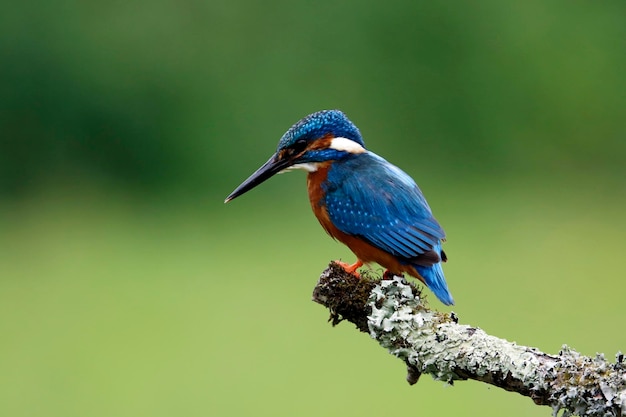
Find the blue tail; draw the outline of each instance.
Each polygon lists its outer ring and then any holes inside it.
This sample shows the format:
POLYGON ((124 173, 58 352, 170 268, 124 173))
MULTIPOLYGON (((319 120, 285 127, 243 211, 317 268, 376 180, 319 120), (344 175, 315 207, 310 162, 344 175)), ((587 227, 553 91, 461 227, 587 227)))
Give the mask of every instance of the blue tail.
POLYGON ((427 286, 437 297, 444 305, 453 305, 454 301, 452 296, 448 289, 442 269, 441 262, 440 262, 430 266, 425 266, 415 265, 415 268, 424 279, 427 286))

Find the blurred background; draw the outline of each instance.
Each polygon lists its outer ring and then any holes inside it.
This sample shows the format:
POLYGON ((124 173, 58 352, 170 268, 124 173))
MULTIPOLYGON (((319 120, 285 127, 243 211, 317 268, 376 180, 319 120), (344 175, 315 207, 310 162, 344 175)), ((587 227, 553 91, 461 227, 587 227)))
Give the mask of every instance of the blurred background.
MULTIPOLYGON (((142 1, 85 2, 39 1, 2 3, 0 18, 0 416, 305 416, 390 415, 411 411, 425 415, 548 416, 551 410, 534 406, 530 399, 470 381, 448 387, 425 376, 415 387, 405 383, 405 366, 347 323, 331 329, 327 311, 309 300, 316 280, 330 259, 354 260, 349 250, 327 238, 310 211, 302 172, 279 176, 225 207, 223 198, 272 154, 282 133, 300 118, 319 109, 340 108, 359 126, 369 148, 406 170, 419 183, 448 235, 446 273, 460 320, 498 336, 556 354, 564 342, 588 356, 603 351, 609 360, 626 347, 624 316, 626 229, 626 76, 626 4, 622 1, 558 3, 486 1, 482 2, 256 1, 142 1)), ((431 296, 432 307, 445 309, 431 296)))

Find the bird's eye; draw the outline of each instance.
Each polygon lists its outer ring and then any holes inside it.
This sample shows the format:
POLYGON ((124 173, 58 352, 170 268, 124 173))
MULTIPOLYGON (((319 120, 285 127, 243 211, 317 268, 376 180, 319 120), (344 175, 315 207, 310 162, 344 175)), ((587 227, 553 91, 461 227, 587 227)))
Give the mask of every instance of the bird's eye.
POLYGON ((303 139, 298 139, 292 146, 293 152, 294 154, 298 154, 305 150, 305 149, 307 145, 307 141, 303 139))

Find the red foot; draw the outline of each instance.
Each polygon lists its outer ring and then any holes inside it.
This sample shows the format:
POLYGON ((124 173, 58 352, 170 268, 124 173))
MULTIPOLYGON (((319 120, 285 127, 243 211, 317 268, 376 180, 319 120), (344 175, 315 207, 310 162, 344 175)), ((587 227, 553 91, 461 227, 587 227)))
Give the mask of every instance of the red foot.
POLYGON ((351 265, 350 264, 339 261, 335 261, 338 265, 342 267, 346 272, 360 278, 360 275, 357 270, 364 264, 361 260, 357 259, 357 260, 358 261, 351 265))

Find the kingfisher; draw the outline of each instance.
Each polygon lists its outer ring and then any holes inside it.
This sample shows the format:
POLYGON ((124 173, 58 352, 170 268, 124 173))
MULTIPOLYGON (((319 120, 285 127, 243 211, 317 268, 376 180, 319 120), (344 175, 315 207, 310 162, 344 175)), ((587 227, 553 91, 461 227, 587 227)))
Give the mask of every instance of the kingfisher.
POLYGON ((297 169, 306 171, 309 200, 316 218, 330 236, 346 245, 358 258, 353 265, 337 261, 346 272, 359 276, 358 269, 365 264, 374 262, 386 268, 384 276, 409 274, 422 282, 446 305, 455 304, 442 271, 442 262, 448 261, 441 244, 445 241, 445 233, 433 214, 421 190, 410 176, 400 169, 366 148, 359 129, 340 110, 324 110, 310 114, 293 125, 280 139, 275 153, 225 199, 226 203, 245 193, 276 174, 297 169))

